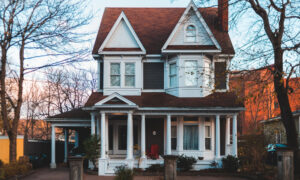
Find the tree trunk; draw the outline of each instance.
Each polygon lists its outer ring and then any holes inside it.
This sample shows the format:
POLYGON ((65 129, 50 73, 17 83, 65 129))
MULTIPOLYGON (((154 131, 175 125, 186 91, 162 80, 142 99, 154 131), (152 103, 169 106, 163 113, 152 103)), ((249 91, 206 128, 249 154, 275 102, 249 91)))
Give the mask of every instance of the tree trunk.
POLYGON ((8 132, 9 140, 9 158, 10 162, 12 162, 16 161, 17 153, 17 134, 11 131, 10 132, 9 134, 8 132))
POLYGON ((274 84, 275 90, 280 108, 281 114, 281 120, 284 126, 286 131, 287 141, 288 146, 292 148, 298 149, 298 145, 297 134, 295 123, 293 117, 292 111, 290 105, 288 94, 288 91, 284 85, 283 70, 283 55, 282 51, 276 48, 273 49, 275 49, 274 54, 275 61, 275 65, 274 84))

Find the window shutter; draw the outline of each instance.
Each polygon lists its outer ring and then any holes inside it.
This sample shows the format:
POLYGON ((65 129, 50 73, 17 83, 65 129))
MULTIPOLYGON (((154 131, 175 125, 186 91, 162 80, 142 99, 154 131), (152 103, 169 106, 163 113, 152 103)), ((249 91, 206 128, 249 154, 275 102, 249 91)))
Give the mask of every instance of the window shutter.
POLYGON ((226 62, 215 62, 215 89, 226 89, 226 81, 227 77, 226 66, 226 62))

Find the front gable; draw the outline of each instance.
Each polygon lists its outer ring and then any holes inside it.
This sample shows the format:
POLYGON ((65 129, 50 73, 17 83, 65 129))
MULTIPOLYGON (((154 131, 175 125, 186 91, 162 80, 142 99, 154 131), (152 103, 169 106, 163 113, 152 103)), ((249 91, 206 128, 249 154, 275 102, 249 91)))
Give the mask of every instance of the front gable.
POLYGON ((204 20, 193 1, 191 1, 191 2, 188 6, 180 19, 162 48, 162 52, 166 52, 175 50, 179 50, 200 51, 202 52, 207 51, 221 51, 221 48, 219 44, 216 40, 213 34, 204 20), (186 30, 189 25, 193 26, 195 27, 196 35, 196 41, 192 42, 188 41, 185 34, 186 34, 186 30))
POLYGON ((117 93, 114 93, 109 96, 96 103, 95 106, 117 106, 115 105, 124 106, 135 106, 137 105, 133 102, 124 97, 117 93))
POLYGON ((104 54, 110 52, 120 52, 129 51, 134 53, 136 52, 144 54, 146 53, 146 51, 144 47, 138 37, 131 25, 124 12, 122 11, 119 17, 116 21, 99 49, 99 54, 104 54))

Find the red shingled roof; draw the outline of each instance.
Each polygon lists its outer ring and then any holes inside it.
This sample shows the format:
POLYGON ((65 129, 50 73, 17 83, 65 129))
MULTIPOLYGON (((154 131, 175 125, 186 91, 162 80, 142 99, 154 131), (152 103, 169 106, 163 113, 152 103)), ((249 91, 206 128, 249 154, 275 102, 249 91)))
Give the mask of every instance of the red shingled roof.
MULTIPOLYGON (((181 108, 188 107, 215 107, 244 107, 243 103, 239 100, 235 94, 231 92, 216 92, 212 94, 205 97, 199 98, 181 98, 170 95, 166 93, 152 93, 142 93, 141 96, 124 96, 124 97, 138 105, 140 107, 177 107, 181 108)), ((93 106, 96 103, 107 97, 108 96, 103 96, 103 93, 95 92, 91 94, 91 95, 85 105, 85 107, 93 106)))
MULTIPOLYGON (((94 54, 98 54, 98 50, 108 34, 117 19, 122 11, 123 11, 131 24, 133 28, 147 52, 147 54, 161 54, 161 49, 164 44, 179 20, 186 8, 106 8, 104 12, 99 30, 96 39, 92 53, 94 54)), ((217 8, 198 8, 201 14, 208 25, 214 36, 220 45, 222 49, 222 53, 229 54, 234 54, 234 51, 228 32, 221 31, 221 30, 218 24, 217 8)))

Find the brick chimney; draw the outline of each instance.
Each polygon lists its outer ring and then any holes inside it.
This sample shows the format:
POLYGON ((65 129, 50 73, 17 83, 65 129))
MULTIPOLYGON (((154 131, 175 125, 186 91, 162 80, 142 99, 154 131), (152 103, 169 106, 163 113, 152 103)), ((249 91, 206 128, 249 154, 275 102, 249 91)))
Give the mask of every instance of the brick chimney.
POLYGON ((223 31, 228 32, 228 0, 218 0, 218 16, 220 28, 223 31))

